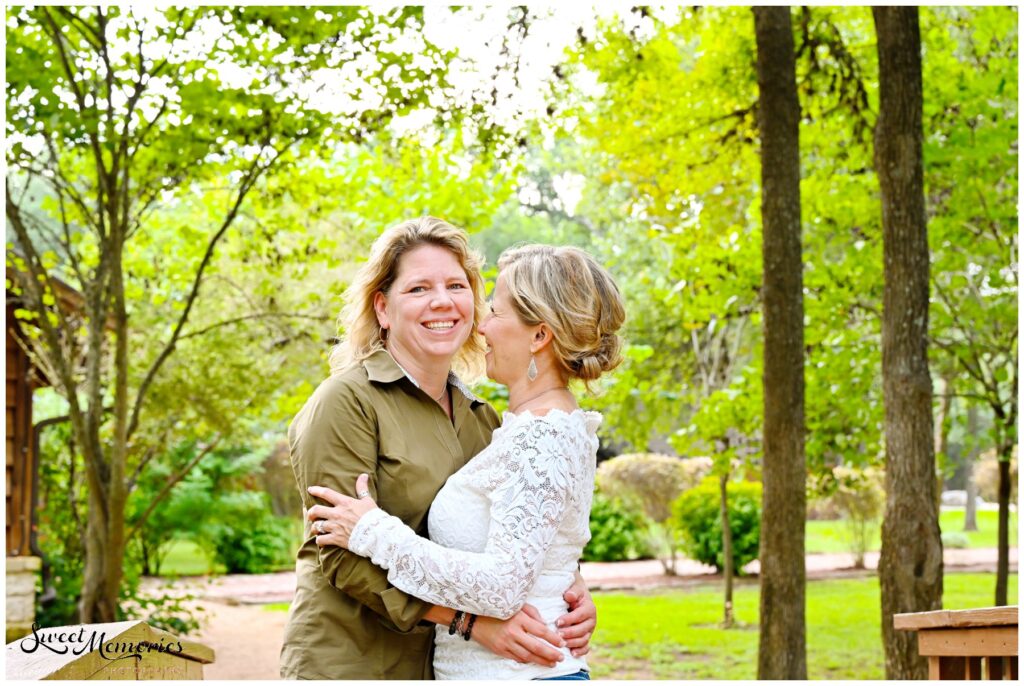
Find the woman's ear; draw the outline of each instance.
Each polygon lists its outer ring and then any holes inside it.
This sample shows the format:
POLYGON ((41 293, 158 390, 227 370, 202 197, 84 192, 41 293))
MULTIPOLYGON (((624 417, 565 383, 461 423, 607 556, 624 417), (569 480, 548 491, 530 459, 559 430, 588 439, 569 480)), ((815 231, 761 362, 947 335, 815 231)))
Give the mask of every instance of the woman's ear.
POLYGON ((382 329, 388 329, 390 326, 389 319, 387 315, 387 301, 386 297, 382 292, 378 291, 374 295, 373 305, 378 321, 382 329))
POLYGON ((531 353, 535 354, 549 345, 553 340, 553 335, 549 327, 545 324, 541 323, 536 328, 531 345, 531 353))

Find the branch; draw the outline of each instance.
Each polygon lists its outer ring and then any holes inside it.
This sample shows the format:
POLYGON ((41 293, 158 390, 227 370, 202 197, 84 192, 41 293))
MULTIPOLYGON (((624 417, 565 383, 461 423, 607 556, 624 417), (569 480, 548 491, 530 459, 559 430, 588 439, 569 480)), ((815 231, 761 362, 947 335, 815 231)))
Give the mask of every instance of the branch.
MULTIPOLYGON (((72 90, 79 108, 80 115, 84 116, 88 108, 85 102, 84 95, 77 85, 75 77, 77 73, 72 67, 65 49, 63 35, 48 11, 44 9, 42 13, 49 25, 51 38, 57 47, 68 84, 72 90)), ((87 133, 97 168, 97 174, 101 187, 106 183, 106 169, 103 162, 102 152, 96 132, 85 128, 87 133)), ((102 205, 102 195, 99 199, 99 225, 100 235, 104 236, 102 205)))
POLYGON ((137 427, 145 395, 161 367, 173 352, 190 314, 191 310, 198 295, 204 272, 212 259, 216 245, 233 223, 246 196, 261 174, 271 167, 284 151, 275 150, 276 154, 263 168, 259 165, 260 155, 256 156, 243 181, 233 204, 223 222, 208 244, 206 250, 194 277, 190 293, 170 339, 161 351, 146 375, 139 388, 127 432, 129 438, 137 427))
POLYGON ((142 528, 148 518, 160 503, 168 496, 170 492, 198 463, 204 457, 215 448, 222 438, 223 434, 219 434, 177 473, 168 480, 164 487, 151 501, 147 508, 126 533, 125 540, 129 539, 142 528))
POLYGON ((333 321, 332 317, 317 315, 284 313, 272 312, 261 312, 229 319, 210 325, 199 330, 183 334, 178 338, 179 342, 183 340, 203 335, 215 329, 250 320, 276 318, 288 318, 303 319, 315 321, 333 321))
MULTIPOLYGON (((126 491, 130 494, 134 489, 138 479, 146 465, 147 465, 156 454, 156 446, 150 446, 140 460, 128 481, 126 491)), ((166 437, 166 433, 165 431, 164 437, 166 437)))
POLYGON ((73 13, 64 7, 58 7, 56 10, 66 18, 70 24, 74 24, 79 30, 83 37, 90 45, 94 49, 100 51, 100 36, 96 33, 95 29, 77 15, 73 13))
POLYGON ((538 213, 545 213, 553 217, 560 218, 566 221, 578 224, 589 232, 594 235, 599 235, 600 233, 596 227, 585 217, 581 215, 571 215, 564 210, 556 208, 551 206, 531 203, 521 203, 522 208, 538 213))
MULTIPOLYGON (((20 208, 13 204, 10 185, 6 182, 6 214, 10 224, 24 253, 25 260, 29 271, 21 286, 28 299, 27 304, 33 309, 37 316, 36 320, 50 350, 49 364, 57 374, 56 381, 63 385, 72 407, 71 416, 75 417, 78 410, 73 375, 65 357, 61 352, 60 335, 48 318, 49 309, 43 304, 44 291, 40 281, 44 282, 56 299, 57 291, 48 273, 42 266, 21 215, 20 208)), ((62 328, 68 330, 68 323, 60 307, 54 307, 62 328)))

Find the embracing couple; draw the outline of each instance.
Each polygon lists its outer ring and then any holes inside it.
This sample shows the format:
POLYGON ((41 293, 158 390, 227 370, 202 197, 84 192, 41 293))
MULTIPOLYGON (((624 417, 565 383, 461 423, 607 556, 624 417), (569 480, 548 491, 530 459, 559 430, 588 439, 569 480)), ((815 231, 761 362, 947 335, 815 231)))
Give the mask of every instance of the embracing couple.
POLYGON ((292 464, 307 514, 306 539, 297 557, 297 584, 281 656, 282 677, 321 679, 588 679, 586 655, 597 612, 577 568, 588 538, 600 414, 580 410, 568 383, 594 381, 621 361, 619 330, 625 317, 621 294, 608 272, 577 248, 531 245, 503 252, 491 302, 486 304, 480 257, 470 249, 466 232, 430 217, 401 223, 382 233, 346 293, 344 340, 331 354, 332 374, 314 392, 288 429, 292 464), (508 410, 502 418, 464 384, 485 366, 488 377, 508 387, 508 410))

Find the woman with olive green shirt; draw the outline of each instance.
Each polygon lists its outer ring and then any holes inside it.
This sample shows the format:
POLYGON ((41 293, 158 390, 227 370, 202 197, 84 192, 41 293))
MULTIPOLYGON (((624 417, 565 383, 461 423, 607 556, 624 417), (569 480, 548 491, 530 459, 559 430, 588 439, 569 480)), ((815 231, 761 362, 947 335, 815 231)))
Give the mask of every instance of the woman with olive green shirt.
MULTIPOLYGON (((445 480, 490 443, 491 432, 501 422, 492 408, 468 391, 453 373, 449 378, 454 422, 409 379, 387 352, 380 351, 356 366, 323 382, 293 421, 289 433, 293 468, 306 509, 315 504, 306 491, 307 486, 325 485, 344 493, 362 472, 372 474, 376 501, 422 535, 426 535, 426 513, 445 480)), ((433 627, 419 622, 431 605, 389 586, 386 573, 367 560, 338 547, 317 548, 314 532, 309 531, 297 559, 298 582, 282 653, 282 677, 334 679, 353 678, 432 679, 433 627), (342 626, 347 640, 339 640, 342 626)))

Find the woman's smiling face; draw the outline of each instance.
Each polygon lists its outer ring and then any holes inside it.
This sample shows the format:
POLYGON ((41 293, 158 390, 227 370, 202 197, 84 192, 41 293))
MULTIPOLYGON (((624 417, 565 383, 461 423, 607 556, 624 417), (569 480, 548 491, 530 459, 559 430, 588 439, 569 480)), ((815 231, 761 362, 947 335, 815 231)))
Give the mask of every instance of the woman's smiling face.
POLYGON ((388 349, 398 357, 421 366, 440 364, 448 368, 454 355, 460 350, 472 332, 474 321, 474 295, 466 274, 455 255, 445 248, 429 244, 419 246, 405 253, 399 260, 398 272, 387 294, 377 293, 374 302, 379 322, 388 332, 388 349))
POLYGON ((484 319, 478 329, 485 338, 488 348, 485 356, 487 376, 496 381, 510 386, 526 374, 531 355, 530 346, 537 327, 530 327, 521 320, 511 304, 504 278, 499 274, 493 293, 490 312, 484 319))

